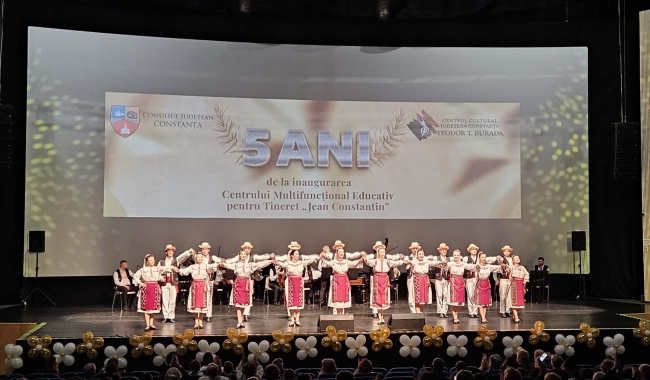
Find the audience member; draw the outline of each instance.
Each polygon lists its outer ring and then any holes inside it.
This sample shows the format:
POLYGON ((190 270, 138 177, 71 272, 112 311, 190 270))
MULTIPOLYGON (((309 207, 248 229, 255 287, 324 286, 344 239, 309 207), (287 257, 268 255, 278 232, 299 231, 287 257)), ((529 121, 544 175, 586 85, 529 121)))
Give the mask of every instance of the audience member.
POLYGON ((522 380, 522 376, 520 372, 517 369, 513 368, 507 368, 503 373, 502 379, 505 380, 522 380))
POLYGON ((221 375, 221 366, 217 363, 211 363, 207 365, 207 366, 205 375, 199 378, 199 380, 229 380, 228 378, 221 375))
POLYGON ((321 368, 319 374, 332 373, 337 373, 337 368, 336 364, 334 360, 330 358, 326 358, 321 361, 321 368))
MULTIPOLYGON (((55 374, 59 374, 58 366, 58 362, 54 356, 50 356, 49 358, 45 359, 44 368, 40 371, 38 372, 42 373, 55 374)), ((55 377, 59 377, 57 376, 52 376, 55 377)))
POLYGON ((457 372, 463 370, 467 370, 468 368, 468 364, 461 360, 456 362, 455 367, 457 372))
POLYGON ((440 380, 440 378, 437 373, 430 369, 425 368, 424 370, 419 373, 418 380, 440 380))
POLYGON ((295 372, 293 369, 287 368, 289 369, 285 369, 283 375, 283 379, 288 380, 294 380, 295 376, 295 372))
POLYGON ((310 373, 300 373, 296 378, 296 380, 312 380, 312 377, 310 373))
POLYGON ((551 372, 555 373, 560 376, 563 380, 567 380, 569 379, 569 375, 562 367, 564 363, 562 356, 556 354, 552 354, 554 355, 551 355, 551 365, 552 369, 551 372))
POLYGON ((241 360, 239 364, 236 369, 236 380, 246 380, 255 375, 259 380, 263 377, 264 369, 259 362, 252 361, 248 361, 245 354, 243 352, 241 360))
POLYGON ((444 378, 443 372, 445 367, 445 363, 443 359, 439 358, 435 358, 432 363, 432 365, 431 369, 440 379, 444 378))
POLYGON ((83 374, 85 379, 87 379, 94 378, 96 374, 96 367, 94 363, 87 363, 83 368, 83 374))
MULTIPOLYGON (((464 369, 457 372, 455 376, 455 380, 473 380, 473 376, 471 372, 467 370, 464 369)), ((514 380, 522 380, 520 379, 511 379, 514 380)))
POLYGON ((178 368, 172 367, 165 372, 165 380, 180 380, 182 377, 181 371, 178 368))
POLYGON ((371 373, 373 369, 373 365, 371 361, 367 358, 363 358, 358 360, 358 366, 355 372, 355 374, 362 373, 371 373))
POLYGON ((264 378, 267 380, 276 380, 280 379, 280 369, 274 364, 270 364, 265 367, 264 372, 264 378))
POLYGON ((284 375, 284 366, 283 359, 281 358, 277 358, 272 361, 272 364, 276 365, 279 369, 281 379, 284 375))
POLYGON ((336 376, 336 380, 354 380, 354 375, 352 372, 348 371, 339 371, 336 376))
POLYGON ((201 367, 199 371, 200 375, 205 375, 207 371, 207 366, 214 361, 214 356, 212 353, 208 352, 204 354, 204 355, 201 362, 201 367))
POLYGON ((228 377, 232 376, 236 376, 234 365, 231 361, 226 361, 223 365, 223 375, 228 377))
POLYGON ((189 365, 190 370, 189 372, 190 376, 200 375, 201 362, 195 359, 191 361, 189 365))

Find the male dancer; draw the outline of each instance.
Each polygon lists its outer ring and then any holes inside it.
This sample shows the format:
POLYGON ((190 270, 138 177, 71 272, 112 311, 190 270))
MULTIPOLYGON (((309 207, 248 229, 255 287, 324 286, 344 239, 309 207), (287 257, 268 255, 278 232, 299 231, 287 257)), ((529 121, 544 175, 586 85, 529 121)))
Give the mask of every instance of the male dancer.
MULTIPOLYGON (((433 268, 433 272, 435 276, 435 282, 434 280, 436 295, 436 302, 438 317, 441 318, 448 318, 447 311, 448 311, 449 295, 449 284, 448 280, 449 272, 445 267, 441 268, 433 268)), ((434 257, 434 261, 441 262, 448 262, 447 254, 449 247, 445 243, 441 243, 437 249, 440 255, 434 257)))
MULTIPOLYGON (((469 314, 469 318, 478 318, 478 307, 475 302, 474 297, 474 292, 477 280, 475 271, 471 271, 465 270, 463 275, 465 283, 465 287, 467 295, 467 302, 469 314)), ((479 249, 479 247, 474 244, 470 244, 467 248, 467 250, 471 255, 463 257, 463 262, 471 264, 478 264, 478 258, 477 254, 479 249)))
MULTIPOLYGON (((510 317, 511 306, 510 289, 510 273, 498 273, 498 280, 496 284, 499 288, 499 297, 500 313, 502 318, 506 318, 510 317)), ((504 263, 509 266, 513 264, 511 255, 513 250, 509 245, 505 245, 501 250, 503 254, 501 260, 499 260, 499 264, 504 263)))
MULTIPOLYGON (((418 242, 412 242, 409 248, 411 252, 410 259, 412 261, 417 259, 417 251, 422 248, 418 242)), ((411 313, 416 313, 415 300, 412 296, 413 292, 411 290, 409 293, 408 302, 409 308, 411 313)), ((407 272, 407 289, 412 289, 414 285, 413 282, 412 270, 409 268, 407 272)))
POLYGON ((175 312, 176 300, 178 292, 178 275, 180 263, 186 260, 194 253, 195 253, 193 249, 189 249, 176 258, 173 257, 176 247, 168 243, 165 248, 166 255, 164 259, 160 260, 158 264, 160 268, 160 273, 164 276, 165 280, 163 284, 161 284, 162 298, 162 305, 163 323, 169 322, 171 323, 175 323, 175 312))

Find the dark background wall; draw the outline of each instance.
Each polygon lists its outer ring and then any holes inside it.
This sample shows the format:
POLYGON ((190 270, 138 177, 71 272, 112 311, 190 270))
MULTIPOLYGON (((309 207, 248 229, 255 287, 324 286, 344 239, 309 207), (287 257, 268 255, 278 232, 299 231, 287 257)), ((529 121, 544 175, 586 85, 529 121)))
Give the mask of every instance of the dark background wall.
MULTIPOLYGON (((590 237, 591 273, 587 279, 588 295, 606 298, 639 299, 643 291, 640 177, 615 180, 613 176, 614 122, 620 121, 619 19, 616 2, 604 0, 580 1, 501 0, 433 1, 310 0, 174 1, 7 0, 5 4, 1 82, 1 103, 15 105, 14 148, 13 169, 0 172, 0 223, 1 259, 3 264, 4 288, 0 295, 0 303, 18 303, 31 289, 33 280, 23 283, 22 270, 24 232, 24 170, 27 26, 36 26, 113 33, 183 38, 268 43, 390 46, 485 47, 587 46, 589 50, 589 95, 590 237), (389 18, 381 20, 377 17, 378 4, 388 4, 389 18), (242 3, 249 6, 250 13, 240 13, 242 3)), ((625 11, 627 94, 627 120, 639 121, 639 76, 638 11, 650 5, 640 1, 627 1, 625 11)), ((110 278, 75 277, 42 279, 41 284, 58 302, 93 302, 105 299, 110 292, 110 278)), ((554 298, 573 298, 577 288, 575 275, 552 276, 554 298)))

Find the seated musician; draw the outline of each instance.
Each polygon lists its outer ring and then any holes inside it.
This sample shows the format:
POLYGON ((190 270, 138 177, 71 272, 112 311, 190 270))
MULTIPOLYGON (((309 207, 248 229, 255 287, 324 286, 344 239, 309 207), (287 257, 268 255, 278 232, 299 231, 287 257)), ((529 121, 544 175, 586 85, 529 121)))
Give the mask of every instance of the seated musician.
POLYGON ((128 297, 126 292, 133 291, 137 293, 137 287, 133 285, 132 279, 134 274, 128 267, 128 262, 125 260, 121 260, 119 268, 113 273, 114 284, 117 291, 121 291, 122 303, 123 308, 126 312, 131 305, 127 303, 128 297))
POLYGON ((281 305, 283 302, 284 289, 285 285, 286 274, 284 269, 275 265, 271 265, 269 273, 269 286, 273 291, 273 305, 281 305))
POLYGON ((536 271, 549 271, 549 266, 545 265, 545 261, 544 257, 540 257, 542 256, 538 257, 538 264, 536 265, 535 266, 533 270, 536 271))
POLYGON ((219 295, 219 303, 222 305, 229 305, 229 300, 230 294, 232 290, 232 278, 226 278, 226 269, 222 269, 217 271, 215 282, 215 293, 219 295), (217 289, 221 289, 224 291, 217 291, 217 289))

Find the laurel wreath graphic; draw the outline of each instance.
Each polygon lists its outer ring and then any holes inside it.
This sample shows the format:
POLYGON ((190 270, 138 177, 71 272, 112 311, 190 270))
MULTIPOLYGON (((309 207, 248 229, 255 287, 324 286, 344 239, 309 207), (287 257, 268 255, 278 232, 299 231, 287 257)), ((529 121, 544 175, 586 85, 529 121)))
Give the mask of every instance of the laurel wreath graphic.
POLYGON ((240 165, 243 164, 243 156, 248 153, 244 148, 244 144, 245 138, 241 129, 226 113, 227 109, 223 107, 217 102, 213 107, 215 119, 215 126, 214 130, 218 133, 217 139, 220 140, 220 145, 227 147, 224 153, 236 154, 236 164, 240 165))

